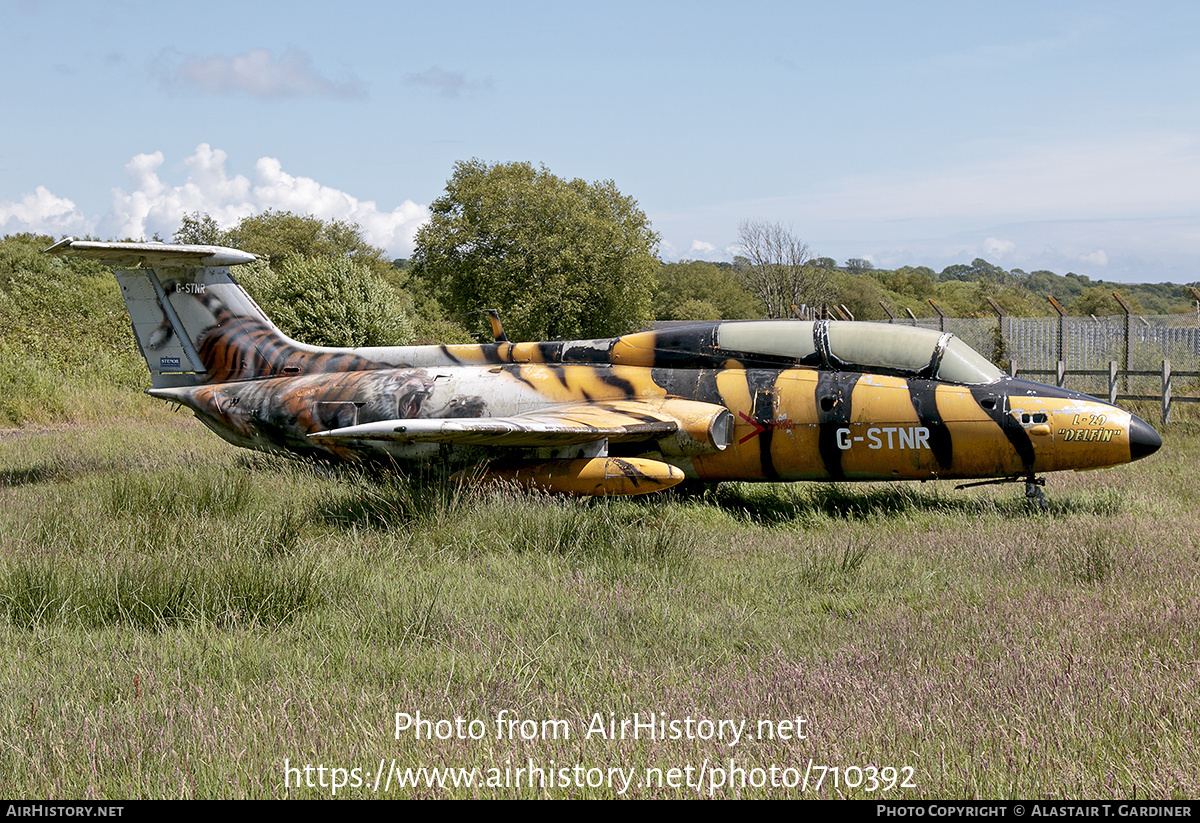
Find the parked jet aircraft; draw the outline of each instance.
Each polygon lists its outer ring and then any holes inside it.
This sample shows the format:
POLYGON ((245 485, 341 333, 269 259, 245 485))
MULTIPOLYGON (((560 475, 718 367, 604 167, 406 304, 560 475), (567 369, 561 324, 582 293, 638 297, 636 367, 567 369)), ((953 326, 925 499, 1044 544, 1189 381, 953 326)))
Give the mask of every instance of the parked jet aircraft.
POLYGON ((215 433, 237 446, 327 458, 438 461, 556 491, 580 494, 638 494, 665 489, 684 480, 859 481, 934 479, 1025 480, 1027 494, 1040 497, 1041 473, 1115 466, 1149 455, 1162 445, 1157 432, 1130 412, 1080 393, 1009 377, 955 336, 913 327, 856 322, 769 320, 716 322, 597 340, 341 349, 306 346, 280 333, 228 272, 256 256, 223 247, 81 241, 68 238, 48 249, 49 253, 93 258, 130 269, 116 272, 153 383, 148 394, 187 406, 215 433))

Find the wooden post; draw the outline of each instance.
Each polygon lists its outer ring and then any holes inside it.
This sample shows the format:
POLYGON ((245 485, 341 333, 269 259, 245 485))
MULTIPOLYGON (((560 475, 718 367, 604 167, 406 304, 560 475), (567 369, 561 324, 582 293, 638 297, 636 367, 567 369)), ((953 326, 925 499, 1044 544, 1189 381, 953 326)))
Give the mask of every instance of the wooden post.
POLYGON ((915 326, 917 325, 917 319, 911 310, 907 308, 905 310, 907 314, 908 314, 912 321, 912 325, 915 326))
POLYGON ((895 323, 896 317, 887 305, 882 301, 878 301, 880 306, 888 317, 888 323, 895 323))
POLYGON ((1171 399, 1171 369, 1169 360, 1164 359, 1162 365, 1162 423, 1165 425, 1170 423, 1171 399))

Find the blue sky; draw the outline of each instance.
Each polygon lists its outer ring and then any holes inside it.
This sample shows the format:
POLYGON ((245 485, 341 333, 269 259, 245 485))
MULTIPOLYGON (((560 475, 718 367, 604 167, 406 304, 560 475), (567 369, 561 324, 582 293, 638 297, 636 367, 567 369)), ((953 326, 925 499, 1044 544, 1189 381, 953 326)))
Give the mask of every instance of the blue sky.
POLYGON ((206 211, 226 224, 274 207, 359 222, 369 239, 398 257, 411 254, 413 234, 459 160, 531 161, 562 177, 607 180, 638 201, 662 236, 662 258, 728 260, 736 253, 738 222, 757 218, 789 225, 818 256, 870 258, 877 266, 927 265, 936 269, 982 257, 998 265, 1129 281, 1200 281, 1200 2, 769 2, 439 3, 172 2, 0 0, 0 92, 6 123, 0 131, 0 232, 170 237, 183 212, 206 211))

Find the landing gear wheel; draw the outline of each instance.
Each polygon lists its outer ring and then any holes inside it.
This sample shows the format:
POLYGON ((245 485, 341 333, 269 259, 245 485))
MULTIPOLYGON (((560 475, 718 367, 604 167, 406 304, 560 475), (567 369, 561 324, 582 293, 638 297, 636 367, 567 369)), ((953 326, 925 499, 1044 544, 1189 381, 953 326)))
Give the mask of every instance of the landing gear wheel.
POLYGON ((1031 476, 1026 479, 1025 495, 1028 500, 1035 501, 1042 512, 1048 511, 1049 506, 1041 487, 1045 485, 1045 478, 1038 478, 1031 476))

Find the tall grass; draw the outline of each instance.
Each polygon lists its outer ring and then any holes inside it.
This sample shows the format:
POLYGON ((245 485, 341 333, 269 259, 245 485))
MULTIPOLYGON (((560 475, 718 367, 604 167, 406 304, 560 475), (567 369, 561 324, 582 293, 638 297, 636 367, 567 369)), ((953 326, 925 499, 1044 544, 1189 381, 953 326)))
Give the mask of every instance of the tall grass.
MULTIPOLYGON (((283 762, 376 770, 381 758, 404 766, 629 768, 666 769, 734 761, 743 768, 912 766, 914 788, 719 786, 713 796, 998 797, 1193 797, 1200 791, 1196 677, 1200 542, 1194 524, 1196 431, 1169 429, 1162 452, 1145 461, 1105 472, 1051 476, 1048 513, 1027 504, 1019 486, 954 491, 949 485, 730 484, 690 496, 582 500, 528 493, 500 485, 462 486, 352 470, 336 471, 232 450, 183 417, 157 413, 130 423, 11 434, 0 441, 0 780, 9 794, 33 797, 328 797, 332 789, 288 782, 283 762), (584 737, 595 716, 622 720, 652 712, 669 719, 804 721, 806 738, 744 736, 741 741, 584 737), (565 720, 569 738, 490 733, 481 739, 395 737, 394 714, 418 712, 428 718, 565 720)), ((615 797, 613 787, 393 788, 387 792, 345 787, 337 796, 615 797)), ((693 788, 637 784, 630 796, 697 796, 693 788)))

